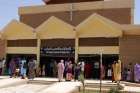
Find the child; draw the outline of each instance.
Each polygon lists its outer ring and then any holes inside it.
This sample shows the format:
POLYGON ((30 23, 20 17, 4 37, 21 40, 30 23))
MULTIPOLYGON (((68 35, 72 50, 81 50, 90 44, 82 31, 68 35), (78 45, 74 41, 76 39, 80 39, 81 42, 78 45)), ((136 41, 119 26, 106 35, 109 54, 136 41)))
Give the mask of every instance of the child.
POLYGON ((127 71, 127 76, 126 80, 129 81, 131 80, 131 73, 129 68, 127 71))

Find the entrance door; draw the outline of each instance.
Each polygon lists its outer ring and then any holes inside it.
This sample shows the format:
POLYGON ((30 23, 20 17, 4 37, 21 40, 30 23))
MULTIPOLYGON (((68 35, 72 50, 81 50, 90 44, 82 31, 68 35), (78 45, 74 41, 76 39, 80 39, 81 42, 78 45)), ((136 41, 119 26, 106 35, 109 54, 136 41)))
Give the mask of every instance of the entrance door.
POLYGON ((118 54, 104 54, 103 57, 103 64, 102 62, 103 66, 103 74, 104 78, 102 79, 107 79, 111 80, 112 78, 111 76, 110 78, 109 71, 111 68, 112 70, 112 66, 113 62, 118 60, 119 56, 118 54))
MULTIPOLYGON (((100 55, 94 54, 90 55, 79 55, 79 61, 84 61, 85 63, 85 71, 84 75, 85 73, 85 78, 90 79, 100 79, 100 55)), ((112 65, 115 60, 118 60, 119 56, 118 58, 118 54, 103 54, 102 59, 102 70, 103 68, 102 73, 102 78, 105 79, 112 79, 108 77, 108 73, 107 75, 109 69, 112 68, 112 65)))
POLYGON ((85 73, 85 78, 91 79, 89 78, 95 79, 99 79, 99 77, 100 73, 99 75, 100 69, 100 55, 94 54, 92 55, 79 55, 79 61, 84 61, 85 63, 85 71, 84 75, 85 73))
POLYGON ((52 56, 41 56, 40 61, 41 75, 41 76, 52 77, 57 77, 57 67, 58 61, 59 63, 61 59, 65 61, 63 62, 69 61, 67 60, 71 60, 74 64, 74 58, 72 57, 62 56, 64 57, 60 56, 62 57, 52 56))

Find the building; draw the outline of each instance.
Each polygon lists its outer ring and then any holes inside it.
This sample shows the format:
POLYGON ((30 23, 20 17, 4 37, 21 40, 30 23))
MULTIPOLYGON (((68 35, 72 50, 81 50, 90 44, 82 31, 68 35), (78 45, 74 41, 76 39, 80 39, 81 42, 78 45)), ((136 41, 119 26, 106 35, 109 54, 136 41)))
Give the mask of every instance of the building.
MULTIPOLYGON (((20 7, 19 10, 20 21, 13 20, 3 29, 2 33, 2 40, 5 42, 4 47, 5 52, 3 52, 7 60, 10 60, 14 56, 20 56, 33 57, 37 59, 38 64, 50 64, 49 62, 63 58, 64 59, 70 58, 76 62, 83 60, 91 66, 100 61, 100 53, 104 54, 103 55, 103 66, 107 67, 112 64, 113 61, 120 58, 122 62, 122 69, 130 64, 134 65, 136 63, 140 63, 140 58, 139 60, 140 53, 137 51, 140 51, 139 46, 140 48, 140 25, 134 25, 134 0, 76 0, 78 1, 70 0, 43 0, 47 5, 32 6, 20 7)), ((91 78, 93 76, 88 76, 91 78)))

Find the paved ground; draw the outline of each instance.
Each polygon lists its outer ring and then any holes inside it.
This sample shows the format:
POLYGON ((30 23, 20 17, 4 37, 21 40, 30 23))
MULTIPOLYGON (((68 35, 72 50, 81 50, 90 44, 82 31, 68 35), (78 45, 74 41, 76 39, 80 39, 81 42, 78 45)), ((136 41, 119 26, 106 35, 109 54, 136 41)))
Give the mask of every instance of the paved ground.
POLYGON ((127 93, 140 93, 140 87, 135 87, 129 86, 125 86, 124 91, 130 91, 127 93))
POLYGON ((43 82, 48 81, 54 81, 57 83, 52 84, 52 85, 36 84, 30 83, 32 84, 28 83, 30 84, 26 83, 30 80, 26 79, 14 78, 0 77, 3 79, 0 79, 0 93, 70 93, 76 90, 78 91, 78 87, 76 87, 81 85, 81 83, 79 82, 57 82, 58 81, 57 79, 49 78, 37 78, 34 80, 42 80, 43 82))
POLYGON ((20 85, 11 87, 13 86, 6 88, 4 88, 0 89, 0 93, 38 93, 43 90, 47 88, 49 86, 45 85, 41 85, 29 84, 24 84, 20 85))
POLYGON ((4 79, 9 78, 9 76, 0 76, 0 79, 4 79))
MULTIPOLYGON (((26 79, 22 80, 19 78, 13 79, 15 78, 6 78, 4 79, 0 79, 0 88, 5 88, 6 87, 19 85, 27 83, 28 80, 26 79)), ((1 93, 1 92, 0 91, 0 93, 1 93)))
MULTIPOLYGON (((7 76, 0 76, 0 93, 45 93, 45 91, 49 91, 53 89, 53 88, 56 89, 57 86, 58 88, 57 84, 58 86, 58 81, 57 83, 58 79, 56 78, 36 78, 33 80, 46 82, 48 81, 52 81, 56 82, 56 83, 52 85, 36 84, 27 84, 28 79, 22 80, 24 79, 16 78, 10 78, 7 76), (55 86, 51 88, 50 87, 50 86, 55 86)), ((140 93, 140 87, 130 86, 125 86, 124 91, 130 91, 127 93, 133 93, 135 92, 140 93)), ((62 82, 59 86, 60 87, 59 89, 63 88, 62 87, 66 89, 68 89, 68 86, 71 85, 73 86, 75 84, 80 84, 76 82, 67 83, 69 82, 62 82)), ((85 83, 100 83, 100 81, 98 80, 85 80, 85 83)), ((111 83, 112 85, 112 82, 107 80, 106 81, 104 80, 103 79, 102 83, 109 84, 111 83)), ((58 91, 59 90, 54 90, 54 91, 58 91)), ((57 92, 60 93, 62 92, 57 92)))

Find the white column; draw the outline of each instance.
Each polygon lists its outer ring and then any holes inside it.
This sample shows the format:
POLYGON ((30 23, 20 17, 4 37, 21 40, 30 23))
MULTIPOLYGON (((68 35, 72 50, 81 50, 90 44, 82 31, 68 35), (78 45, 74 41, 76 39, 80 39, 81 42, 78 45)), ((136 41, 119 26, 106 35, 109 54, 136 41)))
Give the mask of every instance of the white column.
POLYGON ((37 39, 37 68, 39 66, 40 60, 40 52, 41 40, 39 39, 37 39))

